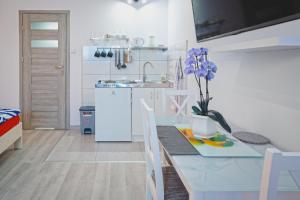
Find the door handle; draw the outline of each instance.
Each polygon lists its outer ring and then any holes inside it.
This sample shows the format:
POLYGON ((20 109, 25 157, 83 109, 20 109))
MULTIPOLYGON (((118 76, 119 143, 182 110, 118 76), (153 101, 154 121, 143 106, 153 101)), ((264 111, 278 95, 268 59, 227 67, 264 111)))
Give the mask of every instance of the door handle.
POLYGON ((61 65, 57 65, 56 68, 58 69, 62 69, 65 68, 61 65))

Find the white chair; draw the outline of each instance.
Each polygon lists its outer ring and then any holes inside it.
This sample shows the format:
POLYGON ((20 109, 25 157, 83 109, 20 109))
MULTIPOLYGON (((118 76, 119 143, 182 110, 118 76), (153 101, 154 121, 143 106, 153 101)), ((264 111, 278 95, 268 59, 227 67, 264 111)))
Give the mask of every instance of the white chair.
POLYGON ((279 180, 280 171, 293 170, 300 170, 300 153, 296 152, 282 152, 277 149, 273 148, 269 148, 271 149, 267 149, 265 154, 263 171, 261 185, 260 195, 259 200, 276 200, 278 195, 277 194, 278 178, 279 180))
POLYGON ((182 90, 170 89, 166 89, 164 90, 163 99, 163 108, 165 113, 167 113, 168 112, 167 105, 169 105, 168 100, 176 107, 176 112, 175 116, 177 117, 181 115, 184 116, 182 117, 186 116, 186 112, 185 114, 186 109, 185 109, 194 96, 193 92, 189 90, 182 90), (179 102, 178 100, 179 97, 179 102))
POLYGON ((147 166, 146 175, 146 194, 147 200, 155 199, 156 200, 172 199, 173 200, 183 200, 188 199, 188 194, 184 186, 174 168, 169 166, 162 168, 161 163, 161 159, 160 155, 159 144, 155 119, 153 109, 149 108, 144 99, 139 100, 141 103, 144 133, 145 150, 145 154, 147 166))

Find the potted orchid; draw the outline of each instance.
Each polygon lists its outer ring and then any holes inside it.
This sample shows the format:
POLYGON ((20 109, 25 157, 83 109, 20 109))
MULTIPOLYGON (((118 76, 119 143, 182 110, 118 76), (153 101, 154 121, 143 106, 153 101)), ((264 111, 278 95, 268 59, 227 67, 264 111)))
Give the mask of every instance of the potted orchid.
POLYGON ((210 137, 214 135, 217 131, 216 124, 215 122, 219 123, 227 132, 231 132, 231 129, 222 115, 218 112, 214 110, 209 110, 208 106, 212 99, 209 92, 209 81, 213 80, 217 71, 217 66, 212 62, 208 60, 208 49, 204 48, 193 48, 188 51, 187 57, 185 63, 186 65, 185 72, 188 76, 189 74, 193 75, 196 81, 199 88, 200 96, 200 100, 197 102, 199 106, 192 106, 193 114, 192 130, 195 136, 204 137, 210 137), (205 94, 203 93, 202 86, 202 81, 206 82, 205 83, 205 94))

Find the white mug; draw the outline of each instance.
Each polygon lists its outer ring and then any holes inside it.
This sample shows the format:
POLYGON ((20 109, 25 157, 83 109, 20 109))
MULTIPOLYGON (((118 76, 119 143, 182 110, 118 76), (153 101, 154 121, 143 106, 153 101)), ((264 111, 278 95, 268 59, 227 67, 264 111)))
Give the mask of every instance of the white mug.
POLYGON ((155 36, 151 35, 150 37, 149 35, 149 39, 148 46, 150 47, 154 47, 155 45, 155 36))

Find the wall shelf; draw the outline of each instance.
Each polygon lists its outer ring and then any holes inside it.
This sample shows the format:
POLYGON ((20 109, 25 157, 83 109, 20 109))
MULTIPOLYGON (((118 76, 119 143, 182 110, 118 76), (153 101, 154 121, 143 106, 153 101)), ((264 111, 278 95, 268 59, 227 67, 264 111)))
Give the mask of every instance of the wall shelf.
POLYGON ((266 38, 255 40, 247 41, 243 42, 233 43, 229 45, 223 45, 215 47, 211 47, 211 51, 214 52, 251 52, 260 51, 281 50, 300 49, 300 37, 268 37, 270 38, 266 38))
POLYGON ((151 47, 147 46, 137 47, 121 46, 121 45, 119 46, 115 45, 111 46, 99 45, 92 44, 94 45, 87 45, 89 46, 96 47, 94 48, 101 49, 123 49, 140 50, 152 50, 163 51, 167 51, 168 49, 168 47, 164 46, 151 47))
POLYGON ((130 49, 135 50, 156 50, 167 51, 168 49, 168 47, 149 47, 145 46, 143 47, 133 47, 130 49))

